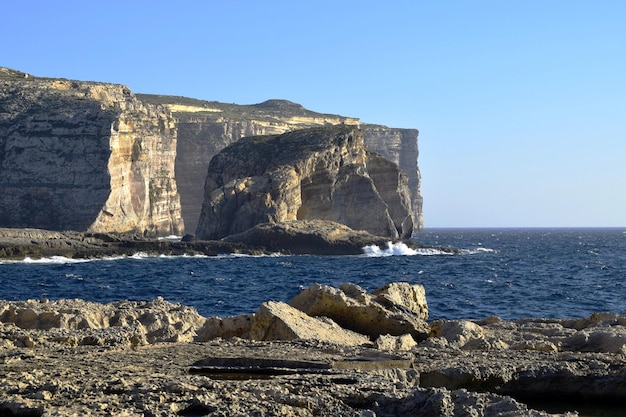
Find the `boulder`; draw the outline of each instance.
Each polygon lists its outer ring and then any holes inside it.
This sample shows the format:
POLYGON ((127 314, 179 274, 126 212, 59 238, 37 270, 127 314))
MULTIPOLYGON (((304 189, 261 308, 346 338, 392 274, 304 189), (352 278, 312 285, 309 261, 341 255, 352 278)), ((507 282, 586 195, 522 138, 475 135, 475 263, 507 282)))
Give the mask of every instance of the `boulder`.
POLYGON ((382 335, 378 337, 374 343, 375 348, 381 350, 410 350, 418 345, 410 334, 400 336, 382 335))
POLYGON ((427 305, 423 286, 406 283, 396 283, 384 286, 370 294, 357 285, 348 283, 336 288, 325 285, 313 284, 291 300, 290 305, 312 316, 322 316, 329 317, 343 327, 369 336, 373 340, 384 334, 396 336, 409 334, 418 342, 424 340, 430 331, 426 322, 427 314, 427 305))
POLYGON ((351 346, 369 344, 369 339, 364 336, 342 328, 330 319, 320 319, 309 316, 283 302, 268 301, 261 305, 255 317, 250 334, 250 339, 263 341, 272 340, 293 340, 297 339, 308 340, 313 340, 351 346))
POLYGON ((242 314, 242 315, 222 317, 209 317, 202 328, 198 330, 197 334, 196 341, 203 342, 217 338, 228 339, 234 337, 242 338, 246 339, 250 338, 250 332, 255 316, 254 314, 242 314))
POLYGON ((225 148, 210 161, 204 193, 205 197, 196 232, 199 239, 218 239, 242 232, 261 223, 319 219, 338 222, 356 230, 366 230, 372 234, 394 239, 410 237, 413 231, 413 214, 407 176, 397 165, 367 150, 361 130, 354 126, 341 125, 298 130, 280 135, 247 137, 225 148))

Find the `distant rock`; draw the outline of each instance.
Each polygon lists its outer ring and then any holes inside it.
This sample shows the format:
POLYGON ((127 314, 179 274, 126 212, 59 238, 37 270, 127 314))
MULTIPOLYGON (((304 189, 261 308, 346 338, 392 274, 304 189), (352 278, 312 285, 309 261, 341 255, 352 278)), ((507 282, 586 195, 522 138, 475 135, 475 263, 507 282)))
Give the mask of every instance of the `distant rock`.
POLYGON ((365 230, 374 235, 395 239, 410 237, 413 231, 411 196, 406 175, 393 163, 367 150, 364 144, 362 131, 355 126, 341 126, 305 129, 276 136, 264 136, 244 138, 221 151, 211 161, 205 187, 205 199, 196 233, 199 239, 218 239, 245 231, 259 224, 314 219, 334 221, 356 230, 365 230))

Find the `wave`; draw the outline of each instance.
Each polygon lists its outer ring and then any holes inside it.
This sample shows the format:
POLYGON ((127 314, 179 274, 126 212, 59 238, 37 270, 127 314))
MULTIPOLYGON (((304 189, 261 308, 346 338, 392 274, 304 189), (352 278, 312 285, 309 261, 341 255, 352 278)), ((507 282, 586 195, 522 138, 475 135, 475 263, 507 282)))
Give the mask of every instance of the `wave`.
POLYGON ((0 264, 15 264, 19 263, 28 264, 72 264, 85 263, 97 261, 113 261, 125 259, 142 259, 153 258, 157 256, 149 255, 143 252, 139 252, 130 256, 125 255, 101 257, 83 258, 71 258, 63 256, 54 256, 38 258, 33 258, 27 257, 22 260, 4 260, 0 261, 0 264))
POLYGON ((478 248, 468 249, 462 249, 459 251, 461 254, 465 254, 470 255, 482 253, 497 253, 497 251, 493 249, 489 248, 479 247, 478 248))
POLYGON ((425 256, 448 255, 460 254, 461 255, 471 255, 483 253, 496 253, 497 251, 493 249, 481 247, 469 249, 464 249, 454 250, 447 248, 418 248, 414 249, 401 242, 395 243, 387 242, 387 248, 381 248, 376 245, 364 246, 363 251, 366 256, 374 257, 393 256, 413 256, 418 255, 425 256))
POLYGON ((178 242, 182 240, 182 236, 172 235, 167 235, 169 236, 159 237, 158 236, 157 240, 162 240, 167 241, 178 242))
POLYGON ((441 255, 450 255, 451 252, 435 248, 419 248, 415 249, 408 247, 405 243, 399 242, 395 243, 387 242, 387 249, 382 249, 377 245, 373 245, 365 246, 363 249, 364 254, 371 257, 396 256, 411 256, 420 255, 424 256, 441 255))

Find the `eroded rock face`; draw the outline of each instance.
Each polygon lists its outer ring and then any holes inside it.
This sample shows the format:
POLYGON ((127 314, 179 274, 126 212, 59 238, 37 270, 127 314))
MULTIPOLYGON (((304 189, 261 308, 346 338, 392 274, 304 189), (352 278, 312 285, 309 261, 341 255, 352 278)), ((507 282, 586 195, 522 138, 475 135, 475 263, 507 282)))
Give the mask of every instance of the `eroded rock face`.
POLYGON ((69 230, 103 232, 137 232, 152 235, 181 234, 184 227, 180 211, 180 202, 174 177, 174 167, 177 139, 174 119, 166 107, 143 104, 125 86, 101 83, 13 76, 5 71, 0 74, 0 217, 1 227, 33 227, 52 230, 69 230))
POLYGON ((335 221, 356 230, 365 230, 375 235, 393 238, 409 237, 413 232, 411 198, 406 175, 395 165, 366 150, 361 130, 352 126, 335 126, 300 130, 281 135, 245 138, 226 148, 212 159, 205 186, 205 200, 196 233, 200 239, 218 239, 244 231, 258 224, 317 219, 335 221), (389 188, 379 191, 377 183, 389 188))
POLYGON ((182 211, 187 233, 193 233, 196 229, 203 202, 203 195, 197 191, 203 189, 210 160, 225 147, 244 137, 250 136, 283 134, 295 130, 330 125, 346 124, 359 126, 363 129, 364 141, 368 149, 379 154, 398 165, 407 175, 411 193, 414 229, 419 231, 423 227, 422 210, 422 198, 420 194, 420 174, 417 162, 418 156, 418 131, 414 129, 402 129, 362 123, 356 118, 313 112, 296 103, 285 100, 269 100, 255 105, 241 105, 203 101, 180 97, 148 95, 138 95, 145 102, 164 104, 171 108, 178 121, 178 152, 176 162, 176 174, 178 189, 181 195, 182 211))
MULTIPOLYGON (((122 301, 106 304, 76 300, 32 300, 11 302, 0 300, 0 322, 2 326, 11 325, 23 330, 43 331, 43 339, 47 341, 55 341, 71 345, 120 345, 133 346, 165 342, 191 342, 197 337, 197 330, 204 326, 206 319, 198 314, 194 308, 168 302, 160 298, 147 302, 122 301)), ((18 331, 15 339, 18 346, 31 346, 44 340, 35 341, 31 335, 20 335, 18 331)))

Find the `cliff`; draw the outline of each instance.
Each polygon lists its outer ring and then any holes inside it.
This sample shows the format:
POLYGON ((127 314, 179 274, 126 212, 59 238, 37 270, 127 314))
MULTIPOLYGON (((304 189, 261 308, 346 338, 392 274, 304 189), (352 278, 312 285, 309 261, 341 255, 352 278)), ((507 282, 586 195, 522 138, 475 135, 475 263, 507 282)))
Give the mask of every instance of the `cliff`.
POLYGON ((0 215, 0 227, 33 227, 52 230, 69 230, 101 232, 136 232, 149 235, 181 234, 184 228, 174 173, 177 138, 175 120, 164 106, 144 104, 125 86, 102 83, 40 78, 0 67, 0 215))
POLYGON ((363 132, 355 126, 337 125, 298 130, 280 135, 246 137, 225 148, 211 160, 206 181, 203 206, 196 233, 200 239, 218 239, 244 231, 258 224, 283 222, 297 220, 325 220, 337 222, 356 230, 364 230, 376 235, 397 239, 411 236, 413 229, 411 198, 407 177, 396 164, 367 149, 364 143, 363 132))
POLYGON ((168 105, 178 121, 178 150, 176 160, 176 174, 178 189, 181 196, 182 213, 185 223, 187 232, 192 233, 196 228, 203 201, 203 194, 197 190, 203 189, 209 162, 220 150, 242 138, 248 136, 281 134, 298 129, 341 124, 358 125, 362 129, 365 143, 369 149, 398 164, 408 177, 413 209, 413 221, 415 230, 421 230, 423 226, 422 203, 420 192, 420 174, 417 162, 418 158, 418 131, 414 129, 400 129, 362 123, 356 118, 313 112, 298 104, 283 100, 269 100, 255 105, 240 105, 198 100, 182 97, 137 94, 139 98, 147 103, 168 105))

